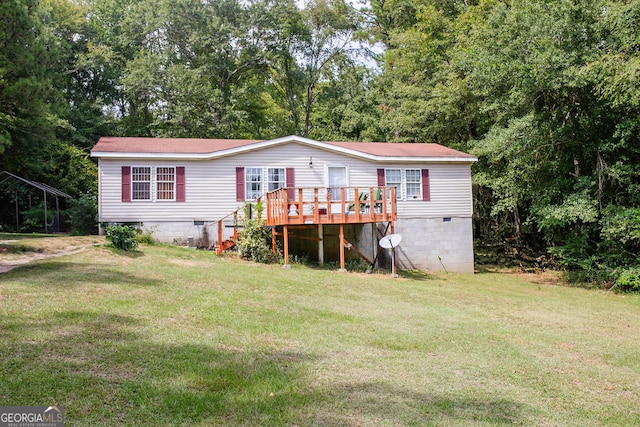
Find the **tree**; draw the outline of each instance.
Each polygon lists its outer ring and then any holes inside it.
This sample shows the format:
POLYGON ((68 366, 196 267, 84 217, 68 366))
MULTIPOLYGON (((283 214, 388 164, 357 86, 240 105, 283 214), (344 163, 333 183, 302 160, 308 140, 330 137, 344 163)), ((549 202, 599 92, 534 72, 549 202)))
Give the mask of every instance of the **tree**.
MULTIPOLYGON (((335 80, 337 68, 341 62, 348 60, 348 52, 353 35, 357 28, 357 15, 353 7, 342 0, 315 0, 307 4, 304 10, 297 14, 291 14, 284 23, 284 27, 276 54, 272 62, 272 77, 276 90, 276 96, 286 104, 290 113, 291 128, 299 135, 308 137, 312 126, 312 115, 317 97, 317 85, 323 81, 335 80)), ((291 5, 287 10, 292 10, 291 5)))
POLYGON ((405 141, 434 141, 473 152, 480 157, 474 175, 478 211, 488 215, 476 222, 480 237, 514 238, 518 244, 535 249, 548 248, 560 261, 574 270, 586 271, 591 279, 614 274, 616 267, 631 262, 628 253, 636 247, 632 238, 622 251, 615 249, 621 223, 631 228, 638 202, 638 97, 636 71, 638 67, 637 31, 640 14, 640 2, 551 0, 542 2, 527 0, 516 1, 442 2, 426 0, 402 3, 403 7, 392 11, 389 2, 374 2, 373 9, 387 47, 382 73, 377 82, 384 108, 380 122, 387 139, 405 141))
POLYGON ((35 0, 7 0, 0 4, 0 77, 0 153, 3 157, 0 161, 0 169, 8 169, 18 174, 25 173, 31 166, 28 160, 32 151, 38 147, 42 147, 45 141, 52 138, 57 119, 55 112, 58 95, 52 88, 53 75, 50 67, 55 60, 49 50, 53 42, 43 26, 40 17, 40 11, 35 0))

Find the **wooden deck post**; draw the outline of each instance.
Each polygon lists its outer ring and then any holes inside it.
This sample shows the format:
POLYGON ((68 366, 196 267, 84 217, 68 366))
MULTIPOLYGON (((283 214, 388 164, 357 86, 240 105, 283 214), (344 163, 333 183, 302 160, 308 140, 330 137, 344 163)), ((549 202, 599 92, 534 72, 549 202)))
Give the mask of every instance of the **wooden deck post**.
POLYGON ((377 223, 375 222, 371 222, 370 227, 371 225, 371 231, 372 249, 371 247, 372 253, 372 258, 373 260, 371 268, 375 268, 375 264, 377 261, 378 246, 377 233, 377 223))
POLYGON ((222 220, 219 220, 217 225, 218 225, 217 229, 218 237, 217 249, 216 251, 217 255, 221 255, 223 250, 222 244, 224 243, 222 242, 223 236, 223 227, 222 220))
POLYGON ((318 245, 318 261, 319 265, 323 265, 324 263, 324 252, 323 231, 323 224, 318 224, 318 240, 319 238, 318 245))
POLYGON ((319 223, 319 205, 318 200, 319 202, 318 195, 318 188, 314 188, 314 196, 313 209, 314 221, 315 223, 319 223))
POLYGON ((299 187, 298 192, 298 221, 299 225, 304 223, 304 212, 303 193, 303 189, 299 187))
POLYGON ((339 229, 340 249, 340 271, 346 271, 345 266, 345 254, 344 233, 344 224, 340 223, 339 229))
POLYGON ((276 229, 274 226, 271 230, 272 248, 272 252, 275 254, 277 254, 277 243, 276 236, 277 234, 276 229))
POLYGON ((283 225, 283 238, 284 242, 283 247, 284 245, 284 267, 289 267, 289 250, 288 245, 289 241, 288 231, 288 227, 287 225, 283 225))
MULTIPOLYGON (((392 253, 393 260, 392 261, 392 269, 393 269, 392 273, 393 277, 397 277, 397 271, 396 273, 397 265, 397 260, 395 248, 393 248, 392 253)), ((392 220, 390 223, 390 228, 391 234, 395 234, 395 230, 394 223, 392 220)))

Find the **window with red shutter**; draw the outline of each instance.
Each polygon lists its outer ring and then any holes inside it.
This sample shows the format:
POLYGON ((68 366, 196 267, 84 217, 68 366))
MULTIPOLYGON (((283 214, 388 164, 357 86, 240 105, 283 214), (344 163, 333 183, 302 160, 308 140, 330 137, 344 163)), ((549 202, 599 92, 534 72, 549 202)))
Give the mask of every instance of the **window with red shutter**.
POLYGON ((430 201, 430 187, 429 170, 427 169, 422 169, 421 173, 422 183, 422 200, 426 201, 430 201))
POLYGON ((295 173, 294 168, 286 168, 286 187, 288 188, 287 192, 287 196, 289 200, 295 200, 295 173))
POLYGON ((185 167, 179 165, 176 169, 176 202, 186 202, 185 174, 185 167))
POLYGON ((244 167, 236 167, 236 195, 237 201, 245 201, 245 186, 244 167))
POLYGON ((122 179, 121 186, 121 198, 122 202, 131 202, 131 166, 122 166, 122 171, 121 175, 122 179))

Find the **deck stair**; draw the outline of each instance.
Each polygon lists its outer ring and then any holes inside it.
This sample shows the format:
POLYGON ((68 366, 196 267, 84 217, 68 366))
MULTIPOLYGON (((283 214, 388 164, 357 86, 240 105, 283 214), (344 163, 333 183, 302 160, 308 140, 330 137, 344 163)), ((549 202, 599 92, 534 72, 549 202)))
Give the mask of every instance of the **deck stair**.
POLYGON ((217 235, 218 237, 216 245, 214 247, 215 252, 219 255, 228 250, 234 248, 239 238, 238 229, 242 227, 242 223, 244 220, 244 209, 238 209, 217 221, 217 225, 218 231, 217 235), (233 228, 233 233, 231 237, 224 239, 225 233, 223 232, 225 228, 233 228))
POLYGON ((237 243, 233 240, 227 239, 229 240, 225 240, 220 244, 215 244, 214 249, 218 255, 225 251, 226 251, 233 248, 236 244, 237 243))

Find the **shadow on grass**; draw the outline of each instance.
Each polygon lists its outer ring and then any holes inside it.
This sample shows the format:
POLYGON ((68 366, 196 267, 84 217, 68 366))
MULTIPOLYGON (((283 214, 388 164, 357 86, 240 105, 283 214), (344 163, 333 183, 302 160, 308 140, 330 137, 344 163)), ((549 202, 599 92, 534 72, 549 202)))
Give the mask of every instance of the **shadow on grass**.
POLYGON ((483 399, 445 394, 425 392, 421 393, 382 383, 365 382, 361 383, 337 385, 325 394, 334 394, 342 409, 338 411, 328 406, 318 418, 315 424, 330 426, 359 425, 452 425, 482 423, 490 425, 516 425, 525 423, 524 415, 525 409, 521 404, 508 399, 487 397, 483 399))
POLYGON ((86 285, 88 283, 98 284, 102 283, 111 284, 122 284, 136 286, 161 286, 165 283, 160 280, 150 279, 144 276, 120 271, 114 268, 110 268, 102 265, 98 266, 93 266, 82 263, 65 262, 54 259, 49 260, 40 260, 27 264, 19 266, 8 272, 1 274, 8 279, 25 280, 32 284, 45 284, 49 286, 57 286, 61 287, 86 285), (56 281, 48 281, 49 275, 56 281))
POLYGON ((48 238, 59 237, 62 235, 52 234, 47 234, 25 233, 0 233, 0 240, 20 240, 27 239, 44 238, 48 238))
POLYGON ((356 425, 420 425, 465 420, 498 424, 521 424, 522 408, 512 400, 488 398, 481 400, 442 394, 418 393, 392 385, 369 382, 331 385, 327 388, 314 386, 304 367, 318 358, 314 355, 283 349, 247 350, 220 345, 214 341, 208 344, 176 343, 175 337, 170 335, 162 343, 157 333, 152 341, 144 333, 147 323, 135 317, 88 311, 64 311, 44 318, 6 317, 0 319, 0 335, 4 344, 0 350, 0 400, 8 404, 39 405, 57 404, 64 407, 67 421, 71 424, 94 425, 318 425, 333 426, 356 425))
POLYGON ((111 250, 111 252, 115 255, 134 259, 139 258, 145 256, 144 252, 137 250, 124 250, 115 248, 112 246, 107 245, 106 248, 111 250))
POLYGON ((40 248, 36 248, 31 246, 19 244, 11 243, 6 244, 0 244, 0 254, 6 253, 10 254, 23 253, 31 252, 42 253, 44 249, 40 248))
POLYGON ((436 277, 433 274, 427 271, 417 270, 398 270, 397 272, 400 277, 407 279, 418 281, 430 280, 436 277))
POLYGON ((146 326, 134 317, 78 311, 57 313, 45 319, 7 318, 0 320, 0 335, 4 343, 0 352, 3 362, 0 368, 0 401, 18 404, 57 404, 64 407, 68 422, 90 425, 175 425, 199 423, 206 425, 232 424, 269 425, 288 425, 300 419, 300 413, 313 395, 302 385, 301 363, 310 357, 296 352, 275 350, 257 351, 220 347, 216 345, 177 344, 170 339, 165 343, 147 340, 140 331, 146 326))

